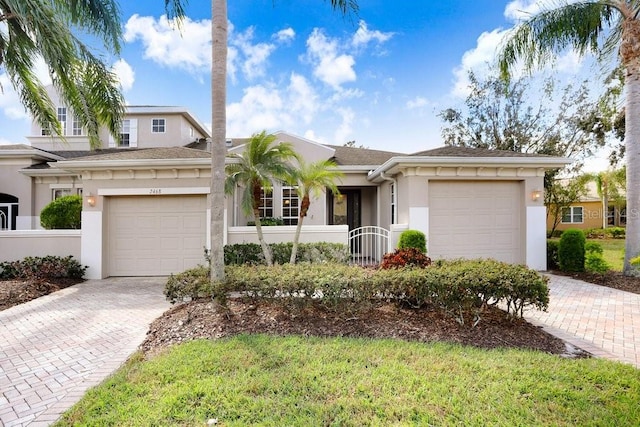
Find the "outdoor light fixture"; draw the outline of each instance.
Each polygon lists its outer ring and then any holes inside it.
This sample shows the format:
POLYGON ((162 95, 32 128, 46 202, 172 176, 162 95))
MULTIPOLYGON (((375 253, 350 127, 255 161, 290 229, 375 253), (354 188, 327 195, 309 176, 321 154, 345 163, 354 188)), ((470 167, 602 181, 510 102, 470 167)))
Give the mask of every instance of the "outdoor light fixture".
POLYGON ((92 207, 94 207, 96 203, 96 201, 95 196, 90 193, 89 193, 86 198, 87 204, 92 207))
POLYGON ((533 201, 539 201, 542 195, 542 191, 538 190, 534 190, 531 194, 531 197, 533 201))

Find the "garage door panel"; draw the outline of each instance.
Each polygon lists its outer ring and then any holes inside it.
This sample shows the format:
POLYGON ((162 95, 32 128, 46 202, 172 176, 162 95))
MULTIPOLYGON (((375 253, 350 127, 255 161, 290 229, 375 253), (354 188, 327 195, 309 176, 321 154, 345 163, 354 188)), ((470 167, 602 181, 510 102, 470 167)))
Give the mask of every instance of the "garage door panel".
POLYGON ((523 252, 521 248, 522 220, 521 204, 522 200, 520 182, 508 181, 479 182, 461 181, 441 182, 433 181, 429 183, 429 237, 428 242, 430 255, 435 258, 493 258, 507 262, 518 263, 523 262, 523 252))
POLYGON ((166 275, 179 272, 203 262, 203 249, 206 237, 206 196, 144 196, 142 197, 112 197, 109 201, 109 267, 110 275, 123 276, 166 275))

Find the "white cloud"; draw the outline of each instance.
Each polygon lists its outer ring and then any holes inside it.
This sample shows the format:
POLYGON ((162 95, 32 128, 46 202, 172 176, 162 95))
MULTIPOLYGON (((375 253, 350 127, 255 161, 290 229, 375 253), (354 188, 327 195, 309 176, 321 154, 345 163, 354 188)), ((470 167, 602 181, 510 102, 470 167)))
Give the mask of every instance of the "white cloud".
POLYGON ((323 144, 329 144, 326 139, 321 136, 316 135, 314 131, 315 130, 308 130, 304 132, 303 137, 309 140, 323 144))
POLYGON ((366 46, 372 41, 379 43, 377 44, 383 43, 389 40, 394 34, 393 32, 384 33, 378 30, 369 30, 365 21, 364 20, 360 20, 358 29, 354 35, 352 40, 352 44, 356 47, 366 46))
POLYGON ((352 55, 343 54, 339 54, 337 40, 332 40, 325 36, 321 29, 315 28, 307 40, 307 57, 314 66, 314 74, 318 79, 337 90, 341 89, 341 85, 348 82, 352 82, 356 80, 356 73, 354 69, 355 61, 352 55))
POLYGON ((294 39, 296 35, 294 29, 290 27, 279 31, 271 37, 281 43, 285 43, 290 41, 294 39))
POLYGON ((472 70, 480 79, 489 73, 490 65, 495 62, 496 50, 506 33, 504 30, 496 29, 490 32, 483 32, 478 38, 476 47, 464 53, 460 65, 453 71, 455 78, 454 86, 452 91, 454 96, 462 98, 466 97, 469 93, 469 86, 468 71, 472 70))
POLYGON ((118 77, 123 91, 127 91, 131 89, 135 80, 135 73, 131 67, 124 59, 120 59, 113 65, 112 70, 118 77))
POLYGON ((29 117, 23 106, 17 93, 14 89, 7 75, 5 74, 0 74, 0 87, 2 87, 2 93, 0 93, 0 109, 6 117, 12 120, 24 119, 29 117))
POLYGON ((507 4, 505 8, 504 15, 509 20, 516 22, 528 19, 529 18, 537 13, 541 10, 542 6, 541 2, 537 0, 514 0, 507 4))
POLYGON ((153 17, 148 16, 144 17, 136 14, 131 17, 125 25, 124 41, 130 43, 140 40, 144 47, 144 57, 166 67, 182 69, 191 73, 201 73, 210 71, 211 59, 211 21, 204 19, 200 21, 194 21, 188 18, 183 19, 180 32, 174 23, 168 20, 166 16, 162 16, 157 20, 153 17))
POLYGON ((267 43, 261 43, 253 44, 254 32, 254 27, 249 27, 243 32, 238 34, 232 33, 229 41, 231 45, 238 48, 238 52, 234 59, 238 62, 244 60, 241 67, 244 75, 247 79, 252 80, 265 74, 265 69, 267 60, 276 47, 275 45, 267 43))
POLYGON ((418 109, 424 107, 428 105, 428 101, 427 99, 423 97, 418 96, 413 99, 409 100, 406 104, 406 108, 411 110, 414 109, 418 109))
POLYGON ((353 132, 352 124, 355 118, 355 112, 350 108, 338 108, 337 111, 343 120, 336 130, 334 138, 338 144, 342 144, 348 141, 351 136, 352 136, 353 132))

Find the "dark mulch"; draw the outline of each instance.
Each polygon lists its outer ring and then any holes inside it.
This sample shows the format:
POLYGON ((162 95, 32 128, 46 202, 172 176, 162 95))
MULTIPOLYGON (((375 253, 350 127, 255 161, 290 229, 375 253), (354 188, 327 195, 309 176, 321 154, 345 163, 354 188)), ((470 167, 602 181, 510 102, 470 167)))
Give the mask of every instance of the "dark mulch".
POLYGON ((82 282, 83 280, 65 278, 59 278, 46 281, 24 281, 12 280, 0 281, 0 311, 4 310, 13 306, 24 303, 59 290, 73 285, 82 282))
POLYGON ((554 354, 576 357, 587 357, 586 353, 569 347, 561 340, 521 319, 508 319, 505 312, 495 308, 488 309, 477 326, 461 325, 451 316, 440 311, 429 308, 416 309, 399 307, 390 303, 383 303, 359 314, 329 311, 318 304, 309 305, 295 309, 285 307, 282 303, 265 300, 259 302, 232 298, 223 306, 211 300, 199 300, 176 305, 153 323, 141 348, 149 356, 170 345, 196 339, 215 339, 245 333, 259 333, 277 335, 329 336, 371 338, 387 338, 426 342, 440 341, 489 348, 507 347, 532 349, 554 354))

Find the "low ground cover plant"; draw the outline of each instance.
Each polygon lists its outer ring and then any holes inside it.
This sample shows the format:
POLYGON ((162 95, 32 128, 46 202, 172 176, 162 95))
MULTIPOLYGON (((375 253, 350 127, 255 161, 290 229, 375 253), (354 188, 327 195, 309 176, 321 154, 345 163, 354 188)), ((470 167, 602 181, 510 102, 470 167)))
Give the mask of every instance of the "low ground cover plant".
POLYGON ((231 293, 240 294, 250 298, 268 298, 286 305, 299 305, 315 301, 330 309, 339 310, 346 309, 356 311, 369 308, 373 300, 390 300, 416 307, 431 305, 438 307, 452 314, 459 323, 477 323, 485 306, 504 303, 510 316, 521 317, 524 309, 531 306, 544 311, 548 305, 548 295, 547 278, 523 266, 507 264, 493 260, 457 260, 453 261, 440 261, 428 268, 370 269, 345 264, 286 264, 269 267, 261 265, 230 265, 225 268, 226 277, 224 281, 210 285, 208 281, 208 268, 200 267, 170 277, 165 290, 166 297, 172 302, 204 296, 214 296, 222 300, 231 293))
POLYGON ((43 257, 26 257, 21 260, 0 263, 0 279, 13 279, 35 281, 41 281, 49 279, 67 278, 76 279, 82 279, 86 271, 87 267, 82 265, 72 256, 63 257, 57 256, 47 256, 43 257))

